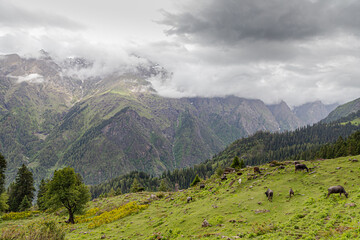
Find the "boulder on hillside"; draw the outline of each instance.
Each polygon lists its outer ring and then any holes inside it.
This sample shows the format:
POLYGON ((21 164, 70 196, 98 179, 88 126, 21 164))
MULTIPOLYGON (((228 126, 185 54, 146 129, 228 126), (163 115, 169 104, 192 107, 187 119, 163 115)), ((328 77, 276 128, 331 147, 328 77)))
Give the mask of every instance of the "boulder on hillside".
POLYGON ((202 227, 210 227, 211 226, 207 220, 205 218, 202 223, 202 227))

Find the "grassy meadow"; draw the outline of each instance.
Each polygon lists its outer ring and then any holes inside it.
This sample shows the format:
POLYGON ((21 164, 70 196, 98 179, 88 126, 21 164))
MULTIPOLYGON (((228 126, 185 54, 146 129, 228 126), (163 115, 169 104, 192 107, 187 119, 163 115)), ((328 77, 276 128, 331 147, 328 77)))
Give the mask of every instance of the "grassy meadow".
POLYGON ((4 220, 4 214, 0 223, 2 231, 2 239, 12 239, 4 237, 23 231, 30 235, 31 229, 55 222, 58 230, 65 234, 65 239, 247 239, 356 239, 360 237, 360 162, 349 161, 349 158, 360 160, 360 156, 355 156, 326 160, 306 161, 306 165, 311 169, 308 173, 299 171, 295 173, 293 161, 286 162, 285 169, 264 165, 260 166, 262 173, 255 176, 252 168, 243 169, 241 177, 235 173, 227 174, 227 180, 221 181, 220 177, 215 175, 211 178, 201 182, 205 184, 205 189, 200 189, 199 185, 179 192, 134 193, 94 200, 88 203, 87 212, 83 215, 78 215, 78 223, 73 225, 64 223, 68 217, 66 211, 62 210, 52 213, 44 213, 36 212, 23 219, 13 220, 4 220), (334 193, 326 199, 328 186, 342 185, 349 194, 349 199, 334 193), (273 202, 268 201, 264 193, 269 188, 274 191, 273 202), (295 196, 289 198, 289 188, 294 190, 295 196), (201 227, 205 218, 211 226, 201 227), (189 195, 193 200, 187 203, 189 195), (241 178, 241 184, 237 181, 241 178))

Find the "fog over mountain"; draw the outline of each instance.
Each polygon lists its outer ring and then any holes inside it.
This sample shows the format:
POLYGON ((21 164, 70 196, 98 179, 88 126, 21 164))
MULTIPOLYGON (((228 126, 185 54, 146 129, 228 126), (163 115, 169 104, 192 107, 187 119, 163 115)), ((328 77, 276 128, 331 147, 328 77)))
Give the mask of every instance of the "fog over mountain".
POLYGON ((83 57, 95 63, 87 74, 100 75, 113 71, 127 70, 147 60, 160 64, 172 75, 166 79, 152 78, 151 82, 160 95, 168 97, 208 97, 234 95, 246 98, 260 99, 269 104, 279 103, 282 99, 291 106, 320 100, 326 104, 343 103, 357 98, 360 89, 359 72, 360 54, 359 23, 358 12, 360 5, 359 1, 311 0, 300 1, 292 0, 261 0, 187 1, 159 0, 148 2, 138 1, 120 1, 110 0, 105 3, 80 0, 75 2, 68 0, 53 2, 42 0, 27 1, 15 0, 0 0, 0 54, 18 53, 23 56, 37 56, 40 49, 44 49, 50 53, 53 58, 83 57))

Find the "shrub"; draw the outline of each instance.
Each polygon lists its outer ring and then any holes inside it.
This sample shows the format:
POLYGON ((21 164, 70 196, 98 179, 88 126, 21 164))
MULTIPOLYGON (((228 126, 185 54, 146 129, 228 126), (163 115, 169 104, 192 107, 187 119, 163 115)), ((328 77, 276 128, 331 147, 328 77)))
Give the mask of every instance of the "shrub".
POLYGON ((82 223, 90 221, 91 220, 87 220, 89 219, 97 213, 98 213, 99 209, 99 208, 95 207, 97 208, 92 208, 87 211, 86 212, 85 214, 75 217, 75 222, 78 223, 82 223))
POLYGON ((12 212, 5 214, 2 216, 2 220, 13 220, 24 219, 30 217, 35 214, 37 214, 40 212, 38 211, 26 211, 22 212, 12 212))
POLYGON ((25 227, 17 228, 14 227, 10 228, 2 229, 2 233, 0 237, 0 240, 13 240, 17 239, 30 240, 65 240, 65 232, 53 221, 43 221, 43 222, 31 224, 25 227))
POLYGON ((190 186, 194 186, 201 181, 200 177, 197 175, 196 175, 193 181, 190 186))
POLYGON ((83 223, 84 222, 92 222, 87 226, 90 228, 95 228, 107 223, 110 223, 117 220, 134 213, 136 213, 148 207, 148 205, 139 205, 135 202, 131 202, 112 210, 102 213, 101 215, 90 218, 84 219, 83 223))

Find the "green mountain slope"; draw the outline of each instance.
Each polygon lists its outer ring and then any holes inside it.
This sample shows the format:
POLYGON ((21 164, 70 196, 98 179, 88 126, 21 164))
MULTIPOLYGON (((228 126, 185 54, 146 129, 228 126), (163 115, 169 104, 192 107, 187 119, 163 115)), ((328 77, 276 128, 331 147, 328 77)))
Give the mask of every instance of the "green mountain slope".
MULTIPOLYGON (((349 157, 335 159, 304 162, 311 168, 310 172, 294 172, 294 165, 292 161, 287 162, 282 169, 267 164, 260 166, 261 174, 254 174, 253 168, 241 169, 241 177, 235 173, 227 175, 227 180, 223 181, 216 175, 202 182, 206 187, 202 189, 197 186, 177 192, 135 193, 100 199, 96 199, 88 204, 87 209, 89 213, 81 219, 88 219, 87 222, 70 225, 64 223, 64 216, 51 213, 42 213, 23 220, 1 221, 0 226, 8 234, 25 229, 27 225, 53 220, 66 232, 66 239, 207 239, 353 239, 359 239, 358 222, 359 213, 357 209, 360 204, 358 186, 360 181, 356 174, 360 166, 359 162, 348 161, 349 157), (111 220, 112 215, 109 211, 132 201, 149 205, 144 210, 116 220, 111 220), (333 194, 326 198, 328 187, 341 184, 349 194, 348 199, 343 195, 333 194), (92 217, 99 215, 98 219, 102 219, 100 213, 106 213, 108 222, 94 228, 92 217), (273 200, 269 202, 264 193, 269 188, 274 191, 273 200), (289 198, 289 188, 294 189, 295 195, 289 198), (205 218, 211 226, 201 227, 205 218), (192 197, 192 201, 187 202, 187 197, 192 197), (241 185, 237 182, 241 178, 241 185)), ((360 156, 355 156, 350 158, 359 160, 360 156)))
POLYGON ((148 70, 141 68, 126 72, 116 72, 102 76, 82 78, 79 70, 84 71, 92 65, 83 59, 71 59, 63 63, 56 63, 47 55, 38 59, 26 59, 14 54, 0 57, 0 150, 9 162, 8 175, 8 184, 14 179, 16 168, 25 163, 33 170, 37 180, 50 175, 54 169, 67 165, 71 166, 84 175, 87 183, 95 184, 110 178, 135 170, 143 170, 151 174, 158 174, 168 169, 181 168, 199 163, 209 158, 235 140, 262 130, 271 132, 297 128, 302 124, 295 121, 287 110, 285 118, 280 111, 275 114, 261 100, 253 100, 236 97, 212 98, 190 98, 172 99, 158 96, 146 78, 157 74, 166 75, 163 69, 152 68, 148 70))
POLYGON ((339 120, 339 119, 347 116, 358 111, 360 111, 360 98, 357 99, 350 102, 339 106, 326 117, 323 121, 329 123, 327 122, 331 122, 339 120))

